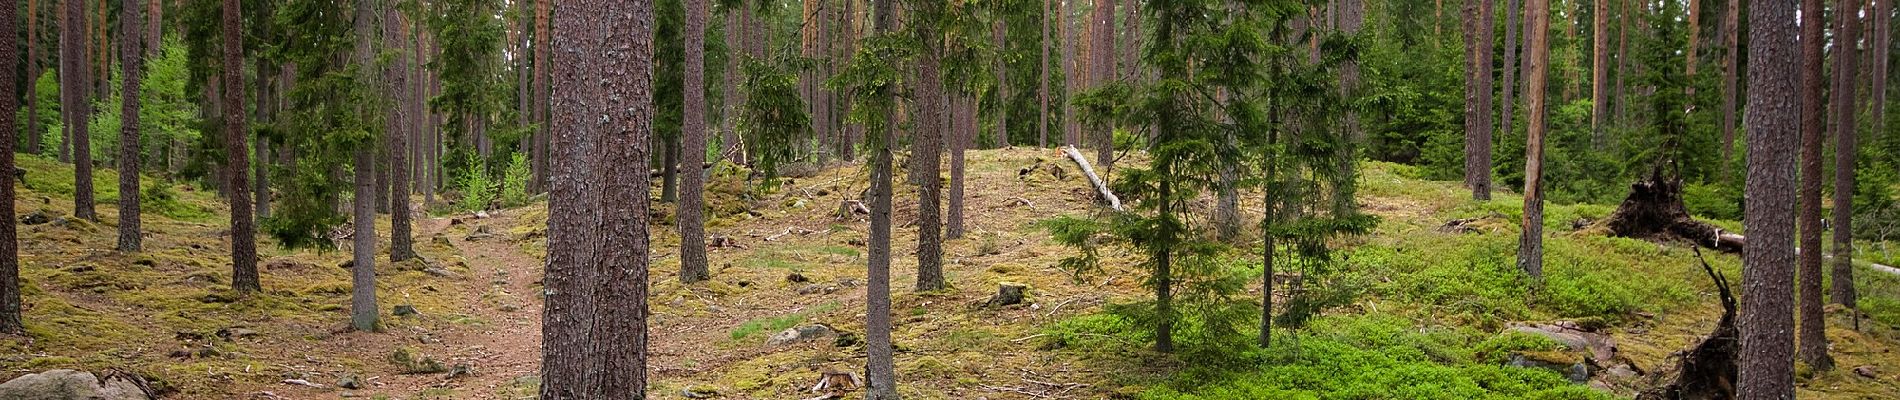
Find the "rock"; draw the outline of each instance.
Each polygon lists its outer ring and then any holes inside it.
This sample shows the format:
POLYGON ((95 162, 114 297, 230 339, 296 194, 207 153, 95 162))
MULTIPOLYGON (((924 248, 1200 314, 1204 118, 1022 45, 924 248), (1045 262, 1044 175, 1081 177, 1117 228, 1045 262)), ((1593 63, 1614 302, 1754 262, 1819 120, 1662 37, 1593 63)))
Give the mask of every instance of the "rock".
POLYGON ((443 278, 455 276, 453 272, 446 269, 431 266, 423 269, 422 272, 435 277, 439 277, 443 278))
POLYGON ((1573 383, 1580 384, 1590 381, 1591 373, 1589 367, 1583 362, 1568 363, 1555 360, 1546 360, 1522 354, 1513 354, 1505 365, 1523 368, 1536 368, 1550 370, 1560 374, 1573 383))
POLYGON ((1870 379, 1879 379, 1874 366, 1870 365, 1864 365, 1853 368, 1853 372, 1857 375, 1870 379))
POLYGON ((826 294, 830 294, 838 290, 837 286, 821 284, 813 284, 802 287, 797 291, 801 295, 826 294))
POLYGON ((253 337, 259 334, 256 330, 238 327, 231 327, 218 330, 215 334, 219 337, 227 341, 233 341, 240 339, 253 337))
POLYGON ((834 330, 827 326, 821 325, 808 325, 787 329, 771 336, 765 344, 769 347, 773 347, 808 341, 821 337, 834 334, 834 330))
POLYGON ((717 397, 719 396, 719 392, 714 388, 690 385, 682 389, 681 395, 686 398, 693 399, 701 399, 717 397))
POLYGON ((315 266, 311 264, 298 262, 287 258, 275 258, 266 262, 263 266, 266 270, 301 270, 315 266))
POLYGON ((29 226, 36 225, 46 224, 51 222, 60 216, 46 210, 40 210, 20 217, 20 224, 29 226))
POLYGON ((445 247, 451 247, 453 246, 451 242, 447 237, 440 234, 437 234, 431 237, 431 243, 445 247))
POLYGON ((419 314, 413 305, 403 304, 405 305, 397 305, 392 309, 392 314, 396 316, 414 316, 419 314))
POLYGON ((496 236, 487 225, 478 225, 469 234, 464 237, 464 241, 476 241, 491 238, 496 236))
POLYGON ((223 292, 216 292, 214 291, 203 296, 200 300, 203 303, 231 303, 236 301, 238 296, 233 293, 223 292))
POLYGON ((1024 301, 1028 287, 1023 285, 1005 283, 1000 285, 997 293, 985 303, 985 307, 990 308, 998 308, 1011 305, 1022 304, 1024 301))
POLYGON ((391 363, 399 367, 403 374, 428 374, 448 372, 449 368, 438 361, 407 347, 394 350, 388 358, 391 363))
POLYGON ((356 374, 345 373, 340 376, 336 385, 341 388, 348 389, 362 389, 361 379, 356 374))
POLYGON ((138 376, 120 373, 107 373, 104 380, 89 372, 69 370, 52 370, 40 373, 25 375, 0 384, 0 399, 19 400, 62 400, 75 399, 98 400, 148 400, 153 398, 151 391, 143 379, 138 376))
POLYGON ((789 273, 785 279, 789 282, 794 283, 804 283, 809 282, 809 278, 797 272, 792 272, 794 273, 789 273))
POLYGON ((453 379, 461 377, 470 376, 474 374, 474 367, 470 364, 463 363, 461 364, 456 364, 450 368, 446 377, 448 379, 453 379))
POLYGON ((474 219, 485 219, 490 218, 490 214, 485 210, 483 211, 477 211, 474 215, 474 219))
POLYGON ((458 218, 451 218, 448 223, 451 226, 456 226, 461 225, 465 222, 462 219, 458 218))

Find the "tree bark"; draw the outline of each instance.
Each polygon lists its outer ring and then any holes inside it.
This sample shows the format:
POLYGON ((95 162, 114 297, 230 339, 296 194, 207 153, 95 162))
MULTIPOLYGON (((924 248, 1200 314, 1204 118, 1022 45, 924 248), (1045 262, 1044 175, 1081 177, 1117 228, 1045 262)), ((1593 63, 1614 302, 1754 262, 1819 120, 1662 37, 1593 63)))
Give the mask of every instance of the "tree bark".
POLYGON ((740 63, 746 51, 743 32, 747 29, 742 21, 744 16, 744 5, 734 8, 726 7, 726 28, 727 62, 725 74, 725 94, 723 98, 725 109, 722 117, 724 124, 720 155, 728 161, 743 165, 738 149, 739 141, 736 122, 743 99, 736 82, 742 80, 740 67, 740 63))
POLYGON ((660 171, 662 171, 661 195, 659 200, 664 203, 676 203, 678 195, 677 190, 680 170, 678 162, 679 148, 678 137, 666 138, 655 138, 659 145, 659 157, 661 161, 660 171))
MULTIPOLYGON (((703 164, 706 160, 707 141, 705 116, 706 110, 704 83, 704 33, 709 12, 707 0, 686 0, 684 75, 684 104, 682 128, 682 157, 679 164, 691 166, 703 164)), ((710 279, 705 243, 704 202, 705 171, 690 169, 683 177, 676 220, 681 238, 680 255, 680 279, 682 283, 691 283, 710 279)))
POLYGON ((996 123, 995 127, 996 143, 999 147, 1010 147, 1011 142, 1008 136, 1009 88, 1007 77, 1008 64, 1004 55, 1007 51, 1007 26, 1005 14, 1001 13, 1002 2, 998 2, 999 12, 993 22, 993 38, 997 53, 994 67, 996 81, 995 94, 996 98, 995 106, 996 123))
POLYGON ((1519 63, 1518 53, 1520 48, 1519 35, 1519 30, 1530 23, 1527 16, 1524 24, 1520 25, 1518 18, 1521 10, 1519 6, 1520 0, 1507 0, 1507 6, 1504 11, 1506 32, 1503 51, 1504 57, 1502 66, 1503 74, 1501 90, 1502 98, 1499 104, 1501 110, 1497 119, 1500 125, 1499 134, 1508 136, 1513 134, 1515 97, 1517 87, 1516 74, 1519 63))
POLYGON ((963 237, 965 233, 964 211, 966 150, 973 141, 975 130, 974 121, 967 120, 965 116, 972 116, 975 99, 961 94, 951 96, 950 112, 951 128, 946 136, 949 149, 950 178, 949 193, 945 239, 952 240, 963 237))
MULTIPOLYGON (((254 203, 254 217, 260 224, 269 217, 272 198, 269 188, 269 177, 268 168, 271 160, 270 156, 269 141, 261 135, 257 135, 252 145, 252 153, 254 157, 252 164, 254 203)), ((256 86, 255 118, 262 121, 271 121, 273 117, 270 113, 272 108, 267 104, 274 97, 271 92, 275 89, 270 82, 269 63, 254 59, 256 86)))
POLYGON ((27 37, 26 47, 28 54, 25 60, 27 76, 22 81, 25 87, 24 105, 27 109, 26 129, 23 133, 26 145, 25 152, 29 154, 41 154, 42 127, 39 127, 37 82, 41 74, 40 44, 38 23, 40 12, 38 0, 28 0, 26 9, 27 37))
POLYGON ((1890 47, 1892 46, 1891 19, 1894 11, 1893 0, 1875 0, 1870 13, 1872 21, 1872 35, 1869 46, 1872 50, 1871 57, 1873 61, 1870 72, 1872 109, 1870 115, 1872 119, 1871 124, 1872 133, 1877 137, 1889 134, 1885 128, 1887 117, 1886 110, 1890 47))
POLYGON ((1799 249, 1806 249, 1798 254, 1799 347, 1798 354, 1803 362, 1818 370, 1831 369, 1832 361, 1828 354, 1823 305, 1823 253, 1821 249, 1823 227, 1821 197, 1823 186, 1822 157, 1826 133, 1825 102, 1822 93, 1824 57, 1823 14, 1823 0, 1802 0, 1800 13, 1801 23, 1799 43, 1801 47, 1800 93, 1801 99, 1801 186, 1798 209, 1799 249))
MULTIPOLYGON (((1116 57, 1115 7, 1118 0, 1094 0, 1092 31, 1093 39, 1090 50, 1091 68, 1089 78, 1092 89, 1100 89, 1117 78, 1116 57)), ((1096 162, 1105 171, 1112 171, 1114 153, 1113 144, 1114 126, 1110 123, 1104 123, 1096 129, 1096 162)))
POLYGON ((1100 201, 1114 211, 1123 211, 1122 203, 1112 192, 1107 184, 1083 156, 1081 152, 1073 146, 1065 146, 1062 151, 1071 161, 1077 164, 1078 168, 1089 181, 1096 191, 1100 201))
POLYGON ((548 108, 549 86, 548 79, 550 67, 549 44, 550 35, 549 16, 553 0, 535 0, 535 31, 533 45, 534 57, 533 88, 534 104, 532 104, 533 121, 536 125, 533 161, 534 177, 532 186, 534 191, 539 192, 547 190, 549 169, 549 125, 548 108))
MULTIPOLYGON (((18 251, 18 236, 15 213, 15 176, 10 173, 0 173, 0 222, 0 258, 0 334, 23 334, 22 299, 18 251)), ((15 171, 15 154, 18 132, 13 129, 0 129, 0 171, 15 171)), ((13 95, 0 96, 0 127, 14 127, 18 106, 13 95)), ((0 59, 18 59, 19 55, 15 34, 0 35, 0 59)), ((20 82, 16 68, 0 68, 0 93, 14 93, 16 82, 20 82)), ((0 31, 10 32, 16 29, 18 7, 0 7, 0 31)), ((35 25, 30 21, 37 20, 37 7, 28 7, 29 26, 35 25)), ((29 53, 38 43, 28 43, 29 53)), ((29 94, 28 101, 35 102, 37 97, 29 94)), ((28 57, 29 63, 36 61, 36 57, 28 57)), ((35 80, 26 80, 30 88, 35 80)))
MULTIPOLYGON (((223 123, 227 154, 240 155, 227 160, 226 164, 228 171, 247 171, 249 160, 241 155, 246 154, 247 121, 242 112, 244 96, 243 72, 242 17, 239 0, 223 0, 223 9, 221 34, 223 43, 222 92, 223 108, 227 110, 241 110, 223 113, 223 123)), ((255 220, 252 214, 251 195, 246 172, 228 173, 231 209, 232 260, 234 269, 232 287, 241 292, 251 292, 261 290, 256 267, 257 258, 255 220)))
POLYGON ((1608 114, 1607 84, 1609 80, 1609 26, 1610 0, 1595 0, 1595 7, 1593 15, 1592 78, 1592 102, 1591 126, 1593 143, 1600 143, 1603 136, 1604 122, 1608 114))
POLYGON ((408 140, 415 128, 409 123, 411 114, 408 104, 412 103, 407 67, 408 63, 403 32, 403 18, 391 2, 382 2, 383 23, 382 32, 384 45, 391 49, 396 61, 384 70, 387 88, 394 103, 390 109, 394 113, 389 120, 385 134, 389 145, 388 156, 389 184, 386 188, 393 203, 390 207, 391 230, 390 261, 394 263, 406 261, 416 257, 413 247, 410 204, 410 177, 408 140))
POLYGON ((1050 96, 1048 79, 1049 75, 1050 15, 1053 11, 1052 3, 1061 0, 1042 0, 1042 9, 1038 19, 1040 30, 1040 40, 1038 44, 1040 55, 1037 69, 1039 74, 1038 83, 1038 120, 1037 131, 1039 148, 1048 148, 1048 131, 1049 101, 1050 96))
POLYGON ((1526 17, 1530 19, 1529 46, 1526 93, 1527 129, 1526 161, 1522 233, 1517 263, 1519 267, 1532 281, 1534 286, 1541 284, 1543 276, 1543 203, 1544 191, 1542 179, 1547 110, 1545 89, 1549 65, 1548 44, 1549 0, 1528 0, 1526 17))
POLYGON ((551 45, 557 48, 549 62, 553 78, 550 88, 550 167, 548 245, 544 279, 543 347, 541 399, 587 399, 604 398, 597 389, 597 357, 591 350, 591 328, 600 307, 592 293, 601 276, 593 267, 598 261, 598 236, 595 231, 603 215, 599 210, 602 187, 598 185, 596 150, 600 147, 600 127, 597 115, 606 112, 599 101, 604 92, 596 80, 604 63, 598 51, 607 46, 605 29, 596 18, 605 10, 604 1, 583 1, 563 5, 552 14, 553 23, 562 28, 552 31, 551 45))
POLYGON ((1491 198, 1491 147, 1490 94, 1492 90, 1490 81, 1491 65, 1491 8, 1489 0, 1467 0, 1464 7, 1467 59, 1465 106, 1465 185, 1472 190, 1474 200, 1487 201, 1491 198))
MULTIPOLYGON (((1724 22, 1724 73, 1723 112, 1721 126, 1721 159, 1724 167, 1732 161, 1735 135, 1736 104, 1740 94, 1738 84, 1738 61, 1741 54, 1739 47, 1739 17, 1742 0, 1728 0, 1724 22)), ((1727 168, 1722 168, 1722 177, 1727 178, 1727 168)))
POLYGON ((602 126, 601 179, 606 186, 601 202, 602 222, 597 228, 602 246, 599 263, 595 266, 601 279, 593 294, 602 307, 593 327, 593 351, 599 354, 603 398, 646 399, 649 231, 648 226, 650 182, 641 165, 653 155, 646 145, 655 118, 653 78, 656 66, 654 59, 654 1, 606 1, 607 12, 589 15, 603 20, 607 36, 605 51, 604 103, 608 122, 602 126), (626 16, 605 19, 599 16, 626 16))
POLYGON ((942 145, 948 136, 945 132, 945 95, 940 71, 943 43, 933 25, 934 21, 920 21, 915 28, 924 44, 923 54, 918 57, 918 86, 914 89, 918 97, 919 118, 913 142, 913 165, 918 186, 918 215, 917 280, 915 289, 920 292, 941 290, 947 287, 942 269, 941 172, 942 145))
POLYGON ((1833 243, 1832 289, 1830 298, 1832 302, 1852 309, 1856 307, 1856 295, 1852 277, 1852 211, 1855 182, 1856 132, 1856 115, 1859 111, 1855 106, 1857 83, 1857 62, 1860 2, 1852 0, 1840 0, 1836 7, 1834 58, 1834 88, 1830 92, 1834 115, 1835 157, 1835 192, 1832 211, 1833 243))
POLYGON ((1742 400, 1794 399, 1793 340, 1793 313, 1794 243, 1795 157, 1787 150, 1796 147, 1800 119, 1794 85, 1798 78, 1793 67, 1800 62, 1795 53, 1795 3, 1782 1, 1751 0, 1749 21, 1750 31, 1747 127, 1749 151, 1745 198, 1750 200, 1743 219, 1752 240, 1746 242, 1743 271, 1744 296, 1741 309, 1739 372, 1736 390, 1742 400))
MULTIPOLYGON (((872 207, 868 247, 867 274, 867 314, 865 324, 866 360, 866 400, 897 400, 893 355, 890 287, 893 150, 897 137, 895 107, 890 107, 883 114, 882 140, 876 141, 871 170, 871 187, 872 207)), ((891 0, 870 0, 874 10, 874 35, 886 35, 892 30, 895 9, 891 0)), ((894 104, 896 100, 894 92, 886 92, 887 100, 894 104)))
POLYGON ((62 27, 62 63, 68 65, 61 74, 63 103, 61 113, 65 125, 75 170, 75 199, 74 214, 76 218, 97 221, 94 209, 91 147, 89 142, 88 121, 91 114, 91 93, 95 92, 91 80, 94 71, 90 70, 90 39, 86 36, 90 29, 82 27, 80 23, 88 19, 84 0, 66 0, 66 12, 72 24, 62 27))
MULTIPOLYGON (((75 88, 84 87, 83 83, 77 83, 78 75, 84 66, 83 51, 75 46, 84 46, 77 37, 83 32, 79 16, 84 11, 75 11, 74 7, 83 10, 83 5, 72 4, 84 0, 58 0, 57 22, 59 31, 57 41, 57 59, 59 60, 57 76, 60 93, 60 117, 61 125, 60 140, 57 151, 58 161, 62 163, 68 163, 72 161, 73 128, 72 117, 78 109, 71 108, 76 101, 68 97, 70 93, 77 95, 75 88)), ((211 90, 207 84, 207 91, 211 90)))
MULTIPOLYGON (((119 161, 119 204, 117 251, 128 253, 136 253, 142 250, 142 232, 140 224, 140 100, 140 82, 143 74, 142 61, 142 35, 123 33, 120 37, 124 69, 123 78, 119 161)), ((138 0, 127 0, 121 8, 120 20, 122 32, 142 32, 140 11, 143 7, 138 4, 138 0)))
POLYGON ((1076 3, 1081 0, 1056 0, 1061 1, 1066 5, 1058 8, 1058 18, 1060 22, 1062 41, 1062 51, 1060 63, 1064 68, 1064 78, 1065 82, 1064 101, 1060 103, 1063 112, 1064 134, 1063 146, 1080 146, 1080 130, 1072 103, 1074 95, 1078 93, 1079 77, 1081 73, 1076 46, 1079 38, 1070 18, 1076 3))
MULTIPOLYGON (((356 143, 353 151, 352 170, 353 198, 351 202, 353 218, 351 324, 353 329, 363 332, 373 332, 380 329, 376 290, 375 259, 377 242, 376 223, 378 185, 388 183, 377 178, 378 165, 376 156, 382 147, 377 138, 369 141, 356 143)), ((375 37, 372 0, 356 0, 353 5, 352 31, 358 39, 354 44, 354 62, 364 65, 373 65, 375 54, 371 47, 371 38, 375 37)), ((358 111, 367 115, 375 111, 372 107, 360 105, 358 111)))

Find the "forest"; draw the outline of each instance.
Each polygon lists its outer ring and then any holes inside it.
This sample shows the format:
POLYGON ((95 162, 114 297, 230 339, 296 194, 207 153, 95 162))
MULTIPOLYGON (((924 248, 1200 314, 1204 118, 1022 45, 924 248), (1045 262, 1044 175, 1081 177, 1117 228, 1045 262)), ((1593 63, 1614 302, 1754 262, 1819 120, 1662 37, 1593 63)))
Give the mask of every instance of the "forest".
POLYGON ((1900 195, 1900 130, 1888 125, 1894 6, 1883 0, 9 0, 0 9, 0 180, 0 399, 1142 399, 1900 399, 1900 195))

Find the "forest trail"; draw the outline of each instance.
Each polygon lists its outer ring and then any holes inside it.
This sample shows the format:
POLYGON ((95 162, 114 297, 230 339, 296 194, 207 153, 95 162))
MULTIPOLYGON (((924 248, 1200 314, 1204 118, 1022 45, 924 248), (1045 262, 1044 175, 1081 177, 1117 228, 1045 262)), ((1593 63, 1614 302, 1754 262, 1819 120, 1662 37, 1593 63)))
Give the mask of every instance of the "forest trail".
MULTIPOLYGON (((449 240, 467 264, 467 269, 474 276, 466 280, 465 308, 487 323, 481 331, 457 332, 453 342, 467 344, 468 354, 479 370, 458 386, 477 390, 465 394, 480 398, 516 398, 523 395, 520 378, 539 375, 540 357, 542 300, 536 295, 542 263, 518 250, 514 243, 490 239, 457 238, 449 240)), ((427 222, 429 231, 425 237, 449 236, 444 233, 455 219, 436 218, 427 222)), ((507 225, 511 219, 505 215, 474 222, 507 225)))

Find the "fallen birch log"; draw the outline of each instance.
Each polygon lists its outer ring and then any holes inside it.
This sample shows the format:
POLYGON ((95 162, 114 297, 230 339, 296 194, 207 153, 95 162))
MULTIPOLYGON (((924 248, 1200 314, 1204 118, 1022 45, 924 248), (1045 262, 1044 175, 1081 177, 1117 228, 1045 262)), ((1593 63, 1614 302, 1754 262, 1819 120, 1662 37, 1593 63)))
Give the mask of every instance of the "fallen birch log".
POLYGON ((1115 211, 1124 211, 1121 202, 1110 190, 1104 181, 1093 169, 1089 163, 1078 149, 1071 145, 1063 147, 1062 151, 1069 159, 1077 164, 1079 168, 1096 190, 1102 201, 1115 211))

